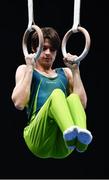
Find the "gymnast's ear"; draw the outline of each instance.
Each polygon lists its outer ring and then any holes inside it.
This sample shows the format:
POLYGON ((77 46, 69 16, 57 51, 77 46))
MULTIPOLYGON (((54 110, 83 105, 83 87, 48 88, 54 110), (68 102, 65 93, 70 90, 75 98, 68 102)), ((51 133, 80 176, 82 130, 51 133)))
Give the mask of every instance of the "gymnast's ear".
POLYGON ((36 53, 37 51, 37 47, 36 50, 32 47, 32 49, 31 47, 32 53, 36 53))
POLYGON ((32 47, 31 51, 32 49, 32 53, 35 53, 35 51, 33 47, 32 47))

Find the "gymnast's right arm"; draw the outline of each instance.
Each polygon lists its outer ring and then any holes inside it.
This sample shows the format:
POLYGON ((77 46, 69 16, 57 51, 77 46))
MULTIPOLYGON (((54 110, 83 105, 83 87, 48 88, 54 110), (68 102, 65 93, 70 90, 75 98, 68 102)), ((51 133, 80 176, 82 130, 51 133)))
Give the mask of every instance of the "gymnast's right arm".
POLYGON ((11 98, 16 108, 20 110, 23 110, 24 108, 27 104, 29 100, 30 94, 31 85, 32 79, 33 69, 33 65, 31 59, 33 58, 29 57, 26 59, 26 63, 27 61, 28 59, 28 61, 27 65, 24 64, 19 66, 16 71, 15 80, 15 86, 12 93, 11 98))

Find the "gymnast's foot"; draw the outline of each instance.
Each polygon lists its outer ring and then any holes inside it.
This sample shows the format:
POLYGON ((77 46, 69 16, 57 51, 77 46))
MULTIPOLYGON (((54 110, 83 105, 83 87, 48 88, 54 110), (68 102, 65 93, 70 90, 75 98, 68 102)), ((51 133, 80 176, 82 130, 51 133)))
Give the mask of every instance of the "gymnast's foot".
POLYGON ((82 153, 83 152, 87 150, 88 146, 91 142, 93 138, 92 135, 90 131, 86 129, 78 128, 78 132, 76 145, 76 149, 77 151, 82 153))
POLYGON ((73 126, 69 128, 63 132, 63 137, 68 148, 68 149, 73 150, 74 150, 76 146, 75 147, 77 135, 78 134, 77 127, 75 126, 73 126))

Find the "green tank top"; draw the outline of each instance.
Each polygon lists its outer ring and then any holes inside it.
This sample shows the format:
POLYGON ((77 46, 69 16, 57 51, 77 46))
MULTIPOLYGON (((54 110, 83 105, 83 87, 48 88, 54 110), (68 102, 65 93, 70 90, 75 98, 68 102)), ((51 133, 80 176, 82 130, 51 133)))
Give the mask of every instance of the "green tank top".
POLYGON ((27 108, 28 119, 30 119, 33 114, 35 113, 37 114, 40 109, 46 101, 54 89, 58 89, 57 88, 62 90, 67 97, 68 93, 68 81, 63 69, 61 68, 56 68, 55 71, 57 74, 57 76, 52 78, 47 77, 43 75, 37 71, 35 70, 33 71, 33 75, 31 89, 30 100, 28 105, 27 108))

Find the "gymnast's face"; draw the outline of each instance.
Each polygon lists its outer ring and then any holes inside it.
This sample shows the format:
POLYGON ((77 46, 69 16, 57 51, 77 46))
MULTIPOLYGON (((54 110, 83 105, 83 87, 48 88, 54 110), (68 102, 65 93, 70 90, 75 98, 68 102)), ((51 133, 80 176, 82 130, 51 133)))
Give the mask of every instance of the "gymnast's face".
POLYGON ((51 67, 52 66, 55 59, 56 58, 57 50, 54 49, 51 44, 49 39, 47 37, 44 41, 43 50, 41 53, 41 54, 38 60, 38 63, 40 63, 40 65, 47 67, 51 67))

